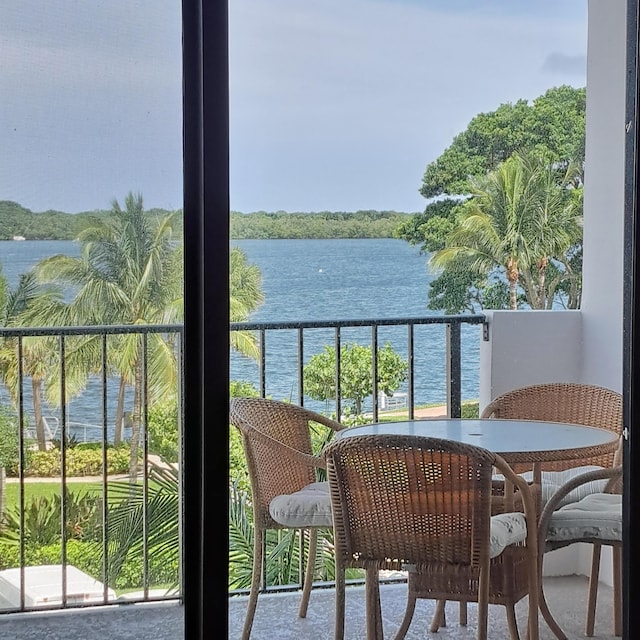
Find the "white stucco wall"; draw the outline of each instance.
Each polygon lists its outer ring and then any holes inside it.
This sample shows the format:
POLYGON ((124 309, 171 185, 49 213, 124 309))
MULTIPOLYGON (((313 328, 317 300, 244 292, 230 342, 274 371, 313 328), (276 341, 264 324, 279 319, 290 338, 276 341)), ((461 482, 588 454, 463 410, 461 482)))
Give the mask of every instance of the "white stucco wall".
POLYGON ((582 380, 589 383, 598 384, 618 390, 622 389, 623 256, 624 214, 624 168, 626 77, 626 0, 588 0, 587 122, 584 206, 584 244, 582 320, 583 345, 582 380))
POLYGON ((582 311, 487 311, 486 315, 489 323, 489 340, 480 343, 480 410, 498 395, 515 388, 538 383, 560 381, 581 381, 583 343, 582 334, 582 311))

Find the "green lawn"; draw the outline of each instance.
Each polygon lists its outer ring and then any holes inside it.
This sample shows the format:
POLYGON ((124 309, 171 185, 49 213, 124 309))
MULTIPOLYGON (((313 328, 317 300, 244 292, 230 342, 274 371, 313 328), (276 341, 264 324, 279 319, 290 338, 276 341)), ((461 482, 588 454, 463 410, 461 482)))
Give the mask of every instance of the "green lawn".
MULTIPOLYGON (((56 494, 60 495, 61 489, 61 484, 59 480, 52 479, 52 481, 36 482, 24 482, 25 494, 25 502, 31 501, 32 498, 47 497, 49 498, 56 494)), ((77 492, 95 491, 100 492, 102 488, 102 484, 98 482, 68 482, 67 486, 70 491, 77 492)), ((19 497, 19 482, 6 481, 6 505, 9 507, 18 503, 19 497)))
MULTIPOLYGON (((60 495, 61 489, 61 484, 59 478, 50 481, 24 482, 25 494, 25 504, 29 504, 34 499, 42 497, 50 498, 55 495, 60 495)), ((102 482, 94 482, 76 481, 67 481, 67 487, 70 492, 83 494, 87 492, 93 492, 100 495, 102 491, 102 482)), ((19 483, 8 480, 6 484, 6 507, 11 508, 17 505, 19 500, 19 483)), ((154 482, 150 482, 150 487, 153 483, 154 482)))

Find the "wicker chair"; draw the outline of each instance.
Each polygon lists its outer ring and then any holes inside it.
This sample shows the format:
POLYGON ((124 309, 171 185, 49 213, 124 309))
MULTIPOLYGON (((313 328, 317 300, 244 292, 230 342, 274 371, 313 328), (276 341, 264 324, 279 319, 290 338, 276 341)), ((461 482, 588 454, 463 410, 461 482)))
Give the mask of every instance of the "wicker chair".
MULTIPOLYGON (((481 414, 482 418, 524 419, 576 424, 599 427, 621 434, 623 421, 622 414, 622 396, 613 390, 595 385, 563 382, 554 382, 523 387, 502 394, 485 407, 481 414)), ((541 469, 549 471, 561 471, 569 468, 592 465, 608 468, 613 465, 614 453, 602 457, 542 464, 541 469)))
POLYGON ((311 430, 325 427, 330 437, 344 426, 322 415, 296 405, 260 398, 232 398, 230 402, 230 421, 241 433, 251 483, 254 530, 254 550, 252 580, 242 639, 249 640, 259 593, 263 559, 263 539, 267 529, 301 529, 309 532, 309 549, 299 612, 300 617, 306 616, 314 572, 318 528, 332 528, 331 505, 327 482, 318 482, 317 471, 326 467, 323 456, 314 454, 312 449, 311 430))
POLYGON ((537 521, 535 504, 527 482, 514 474, 502 458, 484 449, 443 439, 397 435, 356 435, 338 438, 326 448, 327 469, 333 510, 336 563, 336 602, 335 639, 344 638, 345 598, 345 569, 360 568, 366 571, 367 638, 382 638, 382 619, 379 594, 378 570, 389 569, 408 570, 408 603, 396 640, 404 638, 412 619, 417 598, 478 601, 478 639, 487 639, 488 603, 510 606, 529 593, 529 640, 537 639, 538 588, 537 583, 537 521), (525 512, 507 513, 513 505, 514 492, 504 496, 505 514, 492 516, 492 470, 496 467, 519 493, 525 512), (495 580, 491 569, 512 552, 511 561, 518 563, 518 570, 511 573, 512 581, 503 581, 504 571, 499 571, 495 580))
MULTIPOLYGON (((621 602, 622 586, 622 497, 620 493, 622 474, 622 466, 616 466, 608 469, 587 472, 570 480, 556 492, 546 505, 540 518, 539 531, 540 571, 542 567, 543 553, 568 546, 579 542, 590 543, 594 546, 589 586, 585 632, 586 636, 593 637, 601 550, 602 545, 612 546, 613 553, 614 635, 622 636, 622 606, 621 602), (578 501, 560 506, 567 495, 579 487, 597 480, 607 480, 603 493, 590 493, 578 501)), ((553 617, 548 606, 540 583, 540 609, 548 625, 559 640, 568 640, 566 636, 553 617)))
MULTIPOLYGON (((621 434, 623 423, 623 402, 622 395, 610 389, 595 385, 578 383, 555 382, 527 386, 504 393, 493 400, 482 412, 481 418, 525 419, 560 422, 599 427, 621 434)), ((607 481, 597 475, 589 481, 572 483, 573 479, 600 468, 610 469, 617 462, 615 458, 621 453, 617 452, 601 456, 542 464, 542 497, 544 505, 562 487, 572 487, 552 502, 556 507, 582 499, 588 494, 603 491, 607 481)), ((541 601, 544 616, 554 631, 561 632, 548 611, 542 594, 541 601)), ((598 545, 594 543, 592 567, 599 560, 600 550, 598 545)), ((543 552, 551 549, 553 545, 544 545, 540 547, 541 561, 543 552)), ((513 466, 518 473, 526 469, 513 466)), ((461 610, 462 619, 465 613, 461 610)))

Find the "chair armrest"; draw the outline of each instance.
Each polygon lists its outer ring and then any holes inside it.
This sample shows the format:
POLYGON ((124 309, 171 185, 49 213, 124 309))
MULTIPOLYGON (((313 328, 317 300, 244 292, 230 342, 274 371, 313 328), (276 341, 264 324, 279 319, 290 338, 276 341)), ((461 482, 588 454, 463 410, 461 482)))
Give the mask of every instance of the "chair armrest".
POLYGON ((309 421, 318 423, 331 429, 336 432, 343 430, 347 428, 347 426, 322 414, 313 411, 308 409, 304 409, 309 421))
POLYGON ((501 457, 496 455, 494 462, 495 469, 509 482, 519 491, 522 501, 523 511, 529 525, 527 530, 532 530, 536 528, 538 516, 537 500, 534 498, 532 489, 528 481, 520 475, 516 474, 507 462, 501 457))
POLYGON ((323 455, 316 456, 302 452, 279 441, 273 438, 252 426, 248 426, 244 423, 240 422, 236 426, 246 437, 256 439, 267 445, 274 450, 274 455, 282 456, 287 459, 307 466, 326 469, 326 462, 323 455))

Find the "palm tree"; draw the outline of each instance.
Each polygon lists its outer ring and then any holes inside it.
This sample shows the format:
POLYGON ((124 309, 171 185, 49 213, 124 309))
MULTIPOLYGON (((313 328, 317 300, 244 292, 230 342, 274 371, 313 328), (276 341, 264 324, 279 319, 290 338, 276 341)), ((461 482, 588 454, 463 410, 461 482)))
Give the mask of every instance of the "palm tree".
MULTIPOLYGON (((45 450, 47 445, 42 408, 45 397, 51 404, 58 405, 60 400, 59 386, 60 376, 56 373, 60 366, 56 338, 46 337, 24 337, 20 342, 16 337, 4 338, 0 351, 0 375, 10 394, 13 402, 17 406, 22 376, 31 379, 33 409, 37 442, 39 450, 45 450)), ((40 284, 37 280, 35 272, 31 271, 21 275, 18 285, 7 292, 3 299, 3 304, 0 310, 2 325, 8 327, 33 327, 58 326, 66 324, 67 310, 61 290, 55 287, 40 284)), ((86 381, 81 368, 72 365, 67 369, 66 390, 69 396, 73 396, 83 388, 86 381)), ((73 355, 67 365, 74 360, 73 355)))
POLYGON ((448 236, 445 247, 433 255, 430 262, 436 268, 453 268, 458 265, 471 269, 481 275, 487 275, 498 269, 504 270, 509 290, 509 307, 514 310, 518 308, 517 287, 522 286, 531 308, 546 308, 551 302, 546 294, 545 274, 550 260, 566 261, 566 252, 582 239, 578 201, 572 194, 571 185, 578 168, 572 164, 560 178, 555 168, 532 153, 516 153, 483 178, 472 180, 472 195, 461 207, 461 213, 452 232, 448 236))
MULTIPOLYGON (((247 320, 250 314, 258 308, 264 301, 264 295, 261 288, 261 273, 257 266, 249 263, 245 254, 239 247, 233 247, 230 252, 230 322, 242 322, 247 320)), ((236 331, 231 333, 231 347, 245 356, 257 359, 259 355, 259 350, 254 334, 246 331, 236 331)))
MULTIPOLYGON (((73 289, 73 298, 69 305, 69 313, 73 324, 87 325, 98 324, 161 324, 180 321, 182 317, 182 251, 173 238, 173 231, 179 211, 155 217, 144 212, 142 195, 129 193, 126 197, 124 210, 114 199, 110 217, 81 232, 78 239, 83 245, 80 258, 57 254, 37 264, 38 275, 45 281, 52 281, 73 289)), ((137 474, 138 455, 143 397, 143 341, 138 334, 126 334, 110 340, 111 367, 120 376, 116 426, 117 435, 123 422, 125 389, 130 385, 134 389, 131 440, 130 477, 133 482, 137 474)), ((147 343, 149 368, 148 401, 166 397, 177 390, 177 361, 174 346, 161 334, 149 334, 147 343)))

